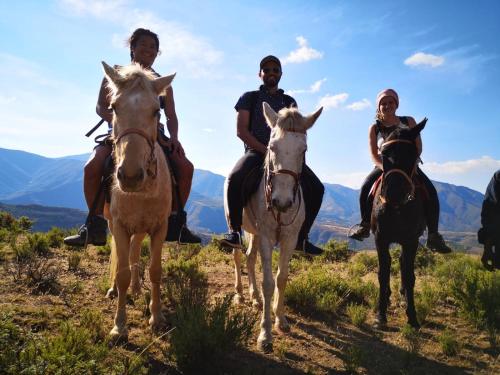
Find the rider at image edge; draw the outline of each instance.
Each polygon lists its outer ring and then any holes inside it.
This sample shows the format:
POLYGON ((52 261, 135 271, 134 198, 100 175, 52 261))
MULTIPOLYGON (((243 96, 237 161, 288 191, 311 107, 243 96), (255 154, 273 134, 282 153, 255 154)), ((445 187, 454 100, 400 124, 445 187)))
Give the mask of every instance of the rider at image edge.
MULTIPOLYGON (((373 198, 370 192, 373 185, 383 173, 382 160, 380 154, 380 146, 393 130, 399 127, 413 128, 417 125, 413 117, 396 115, 396 111, 399 106, 399 97, 395 90, 391 89, 384 89, 377 96, 376 122, 369 127, 369 143, 370 153, 375 166, 371 173, 367 176, 361 188, 359 200, 362 220, 356 231, 349 235, 350 238, 361 241, 370 236, 370 226, 373 198)), ((419 181, 423 184, 426 191, 424 202, 424 211, 428 230, 427 247, 434 251, 441 253, 450 253, 452 250, 446 244, 438 230, 438 226, 440 210, 439 201, 437 192, 430 179, 417 166, 416 171, 419 181)), ((416 144, 419 156, 422 151, 422 142, 420 136, 417 137, 416 144)))
MULTIPOLYGON (((244 201, 242 193, 245 180, 254 170, 262 168, 270 137, 271 130, 267 125, 263 113, 263 102, 267 102, 272 108, 276 112, 286 107, 297 107, 296 101, 290 96, 285 94, 283 90, 277 87, 282 75, 282 68, 280 60, 274 56, 270 55, 263 58, 260 63, 259 76, 263 83, 258 90, 244 93, 239 99, 235 106, 237 113, 237 135, 244 143, 245 153, 237 162, 227 179, 227 201, 229 212, 227 219, 229 231, 220 242, 226 249, 243 248, 241 236, 242 216, 244 201)), ((303 193, 306 212, 306 217, 303 225, 299 233, 296 249, 297 252, 314 256, 322 254, 323 250, 311 243, 308 239, 308 235, 314 221, 320 209, 324 192, 324 186, 310 168, 304 163, 300 179, 300 183, 303 193)), ((255 192, 257 185, 252 185, 251 193, 255 192)))
MULTIPOLYGON (((86 164, 84 168, 84 193, 89 212, 86 222, 79 230, 77 234, 64 238, 64 243, 71 246, 102 245, 106 244, 107 223, 103 216, 105 193, 104 185, 109 184, 109 178, 105 172, 106 168, 106 161, 112 152, 112 145, 111 132, 113 116, 113 111, 110 107, 110 92, 107 86, 107 81, 105 77, 101 83, 96 110, 97 114, 108 123, 108 133, 95 138, 97 145, 86 164)), ((183 209, 189 197, 194 169, 193 164, 187 159, 183 148, 178 138, 178 121, 176 113, 172 87, 170 86, 166 91, 165 95, 159 97, 160 103, 166 117, 166 126, 169 132, 169 138, 164 133, 164 126, 160 121, 160 113, 158 113, 159 136, 169 145, 163 148, 168 161, 171 166, 176 184, 173 187, 173 206, 172 213, 168 219, 169 223, 166 241, 177 241, 181 243, 200 243, 201 239, 190 231, 186 225, 186 213, 183 209)), ((130 50, 131 63, 139 64, 141 67, 149 70, 159 77, 161 76, 153 70, 152 66, 159 52, 159 37, 149 29, 137 28, 128 39, 130 50)))

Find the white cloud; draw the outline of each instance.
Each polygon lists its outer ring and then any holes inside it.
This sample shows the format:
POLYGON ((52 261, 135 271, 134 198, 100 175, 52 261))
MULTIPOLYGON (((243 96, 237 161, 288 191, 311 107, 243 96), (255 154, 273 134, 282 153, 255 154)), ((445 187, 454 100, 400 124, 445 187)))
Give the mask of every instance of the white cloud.
POLYGON ((301 63, 306 62, 311 60, 320 59, 323 57, 323 52, 318 51, 308 46, 307 40, 302 36, 298 36, 296 39, 300 47, 290 52, 287 56, 281 59, 283 65, 290 63, 301 63))
POLYGON ((192 77, 202 77, 213 76, 215 69, 222 61, 223 53, 212 45, 208 39, 194 34, 185 29, 185 27, 175 22, 168 21, 159 17, 155 13, 145 10, 134 8, 129 2, 121 0, 108 1, 61 0, 63 7, 72 13, 81 16, 90 16, 100 20, 118 25, 125 29, 122 34, 116 34, 112 36, 112 45, 121 48, 125 47, 125 41, 132 31, 139 27, 144 27, 152 30, 159 35, 161 54, 157 59, 157 64, 164 64, 177 71, 183 71, 192 77))
POLYGON ((346 106, 346 108, 355 111, 361 111, 368 108, 372 107, 372 105, 370 101, 367 99, 365 98, 360 101, 358 101, 346 106))
POLYGON ((211 128, 203 128, 202 130, 208 133, 211 133, 215 132, 215 129, 211 128))
POLYGON ((328 94, 320 99, 318 105, 318 107, 324 107, 324 110, 328 110, 332 108, 337 108, 347 100, 349 96, 349 94, 345 93, 339 93, 341 94, 332 95, 328 94))
POLYGON ((292 95, 306 93, 316 93, 320 91, 322 84, 328 79, 324 78, 315 82, 307 89, 290 90, 286 92, 288 95, 292 95))
POLYGON ((430 162, 424 164, 425 169, 431 173, 437 173, 446 175, 450 175, 463 174, 475 171, 486 170, 493 170, 500 169, 500 160, 496 160, 488 156, 484 156, 480 158, 462 161, 451 161, 443 163, 430 162))
POLYGON ((450 161, 442 163, 432 162, 426 162, 420 167, 431 179, 469 187, 483 193, 494 172, 500 168, 500 160, 496 160, 489 156, 483 156, 480 158, 461 161, 450 161))
POLYGON ((440 66, 445 62, 445 58, 441 56, 434 55, 421 52, 418 52, 404 60, 404 64, 412 67, 425 66, 429 66, 433 68, 440 66))

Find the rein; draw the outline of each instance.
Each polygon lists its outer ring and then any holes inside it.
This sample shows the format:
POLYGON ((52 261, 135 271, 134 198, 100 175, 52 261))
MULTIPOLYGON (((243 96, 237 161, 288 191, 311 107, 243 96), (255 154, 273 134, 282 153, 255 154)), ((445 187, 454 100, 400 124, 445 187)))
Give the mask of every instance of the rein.
POLYGON ((117 145, 124 136, 132 134, 137 134, 144 138, 147 142, 150 148, 150 154, 149 158, 147 162, 148 163, 147 172, 148 176, 154 179, 157 177, 157 160, 154 154, 155 143, 143 130, 135 128, 128 128, 119 135, 114 140, 114 145, 117 145))

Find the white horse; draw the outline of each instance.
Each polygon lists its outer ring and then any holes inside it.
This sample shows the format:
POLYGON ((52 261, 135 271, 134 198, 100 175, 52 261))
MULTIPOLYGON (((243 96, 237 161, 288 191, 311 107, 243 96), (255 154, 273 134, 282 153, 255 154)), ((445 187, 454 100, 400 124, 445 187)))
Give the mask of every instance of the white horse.
MULTIPOLYGON (((296 108, 284 108, 277 113, 264 101, 263 110, 266 121, 272 132, 264 164, 264 174, 257 191, 249 200, 244 209, 243 216, 243 227, 249 240, 249 246, 247 252, 247 264, 250 296, 255 307, 262 304, 255 278, 256 253, 260 252, 263 274, 262 289, 263 293, 263 308, 260 333, 256 344, 260 350, 266 352, 272 351, 272 338, 271 301, 275 287, 272 270, 272 252, 275 245, 279 242, 280 254, 278 270, 276 277, 276 291, 273 308, 275 315, 275 327, 278 331, 285 332, 289 331, 289 325, 284 314, 284 293, 288 275, 289 261, 296 245, 299 231, 305 219, 305 210, 300 181, 300 176, 304 163, 304 159, 307 148, 306 133, 313 125, 323 110, 321 108, 311 115, 303 117, 296 108)), ((241 252, 237 249, 233 249, 235 268, 235 303, 244 301, 241 279, 241 252)), ((228 215, 228 206, 224 201, 226 216, 228 215)), ((227 180, 224 188, 227 190, 227 180)))
POLYGON ((157 141, 158 114, 160 110, 159 96, 171 83, 175 75, 157 78, 150 72, 135 64, 117 69, 112 68, 103 62, 104 69, 112 95, 110 104, 113 111, 113 130, 115 170, 110 206, 105 212, 113 238, 111 260, 111 283, 118 288, 118 301, 113 330, 109 333, 112 339, 127 339, 128 333, 126 326, 126 294, 131 281, 135 292, 140 289, 137 265, 141 240, 148 234, 151 240, 151 257, 149 271, 152 288, 150 308, 151 316, 149 323, 153 330, 160 329, 166 321, 161 312, 160 302, 161 256, 162 246, 166 235, 172 200, 171 177, 164 154, 157 141))

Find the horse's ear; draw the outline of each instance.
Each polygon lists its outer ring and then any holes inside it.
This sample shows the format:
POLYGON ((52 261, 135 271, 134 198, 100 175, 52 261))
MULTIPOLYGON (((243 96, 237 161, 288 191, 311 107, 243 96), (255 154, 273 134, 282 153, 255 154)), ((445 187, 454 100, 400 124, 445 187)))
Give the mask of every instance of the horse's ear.
POLYGON ((305 128, 306 130, 312 127, 322 112, 323 108, 324 107, 320 107, 316 112, 310 115, 305 118, 305 128))
POLYGON ((173 73, 173 74, 166 76, 158 78, 157 78, 153 81, 153 85, 155 90, 158 95, 162 94, 171 84, 176 74, 177 73, 173 73))
POLYGON ((425 118, 420 122, 417 125, 411 129, 412 138, 416 138, 424 128, 425 127, 428 120, 429 119, 425 118))
POLYGON ((276 125, 278 117, 278 115, 267 102, 263 102, 263 113, 267 123, 270 128, 272 128, 276 125))
POLYGON ((112 82, 116 85, 119 81, 120 81, 121 77, 117 71, 112 67, 107 64, 103 61, 100 63, 102 63, 106 77, 112 82))

